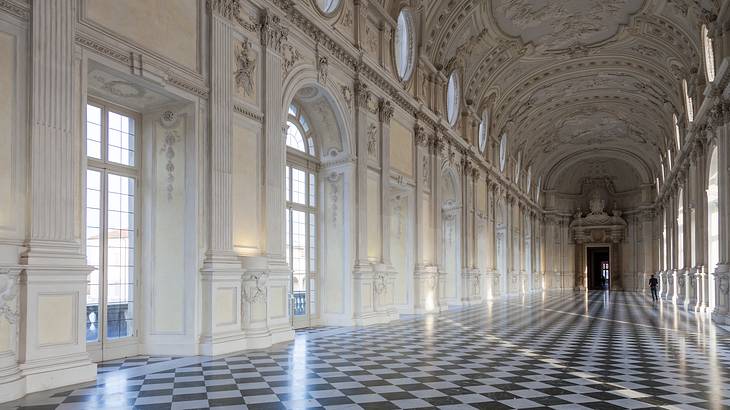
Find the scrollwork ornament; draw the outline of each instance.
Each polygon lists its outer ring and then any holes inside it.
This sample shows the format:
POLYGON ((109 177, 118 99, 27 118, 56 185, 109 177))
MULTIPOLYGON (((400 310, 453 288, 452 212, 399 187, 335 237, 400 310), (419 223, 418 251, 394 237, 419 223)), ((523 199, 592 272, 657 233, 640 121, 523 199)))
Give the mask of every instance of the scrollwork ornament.
POLYGON ((239 0, 207 0, 207 6, 210 11, 219 14, 220 16, 230 20, 235 20, 240 14, 241 5, 239 0))

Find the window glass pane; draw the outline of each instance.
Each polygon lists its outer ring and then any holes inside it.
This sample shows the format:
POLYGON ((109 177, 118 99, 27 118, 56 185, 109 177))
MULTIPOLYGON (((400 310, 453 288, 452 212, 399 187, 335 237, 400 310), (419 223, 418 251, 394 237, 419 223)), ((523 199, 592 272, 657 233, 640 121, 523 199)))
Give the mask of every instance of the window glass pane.
POLYGON ((290 168, 291 167, 287 166, 285 171, 286 201, 291 201, 291 194, 290 175, 290 168))
POLYGON ((108 175, 107 208, 107 292, 106 296, 107 318, 107 338, 119 338, 133 335, 134 321, 134 289, 135 265, 135 179, 113 174, 108 175))
POLYGON ((406 7, 399 13, 393 40, 394 56, 397 73, 401 80, 406 81, 411 77, 414 64, 414 36, 411 11, 406 7))
POLYGON ((316 237, 317 233, 316 228, 316 215, 310 212, 309 217, 309 271, 313 273, 317 271, 317 260, 316 237))
POLYGON ((86 141, 87 156, 94 158, 101 159, 101 108, 91 105, 87 105, 86 141))
POLYGON ((314 141, 312 137, 308 138, 308 153, 313 156, 317 155, 315 154, 314 141))
POLYGON ((101 259, 101 191, 101 172, 93 170, 87 170, 86 175, 86 263, 94 268, 88 275, 86 302, 86 341, 97 341, 99 336, 99 309, 100 283, 99 270, 101 259))
POLYGON ((310 173, 309 176, 309 206, 313 206, 312 207, 316 206, 316 177, 315 175, 310 173))
POLYGON ((447 110, 448 120, 451 125, 455 124, 458 118, 459 92, 459 88, 458 75, 456 72, 452 72, 449 78, 447 86, 447 110))
POLYGON ((293 116, 296 116, 298 112, 298 108, 296 105, 292 104, 289 107, 288 113, 293 116))
POLYGON ((300 124, 301 124, 303 129, 305 132, 305 133, 309 131, 309 125, 304 115, 303 114, 300 118, 300 124))
POLYGON ((286 144, 290 147, 302 152, 306 152, 305 147, 304 140, 298 127, 290 121, 286 124, 288 125, 287 132, 286 144))
POLYGON ((305 213, 301 211, 292 210, 292 266, 293 274, 292 285, 295 302, 294 315, 302 315, 306 314, 306 224, 305 213))
POLYGON ((306 204, 305 200, 306 200, 305 194, 306 186, 306 175, 304 171, 292 167, 292 202, 304 205, 306 204))
POLYGON ((702 34, 704 46, 705 62, 707 78, 708 82, 713 82, 715 78, 715 61, 713 45, 713 41, 710 37, 706 26, 704 24, 702 27, 702 34))
POLYGON ((107 144, 108 154, 108 161, 130 166, 134 166, 135 143, 135 124, 134 119, 111 111, 108 114, 108 140, 107 144))

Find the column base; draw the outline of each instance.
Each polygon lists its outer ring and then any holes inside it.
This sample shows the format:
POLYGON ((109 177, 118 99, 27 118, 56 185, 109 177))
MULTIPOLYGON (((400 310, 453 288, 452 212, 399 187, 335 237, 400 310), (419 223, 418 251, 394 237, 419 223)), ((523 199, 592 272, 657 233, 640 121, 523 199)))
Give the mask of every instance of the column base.
POLYGON ((97 372, 97 365, 89 360, 88 355, 84 353, 67 357, 53 357, 46 359, 41 359, 30 362, 23 363, 19 366, 25 382, 25 394, 52 389, 64 386, 92 381, 96 380, 97 372))

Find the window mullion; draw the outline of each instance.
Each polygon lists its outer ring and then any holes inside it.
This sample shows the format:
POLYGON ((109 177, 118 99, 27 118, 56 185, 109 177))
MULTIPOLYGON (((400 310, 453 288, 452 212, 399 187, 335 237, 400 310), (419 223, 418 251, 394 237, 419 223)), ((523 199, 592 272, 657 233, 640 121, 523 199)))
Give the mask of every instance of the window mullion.
POLYGON ((101 176, 101 196, 100 201, 101 215, 100 244, 99 279, 100 287, 99 292, 100 296, 99 305, 99 311, 100 315, 99 322, 100 333, 101 335, 100 340, 102 344, 102 348, 107 339, 107 325, 106 321, 107 313, 107 296, 108 270, 107 266, 108 254, 108 198, 108 172, 104 169, 100 170, 101 176))

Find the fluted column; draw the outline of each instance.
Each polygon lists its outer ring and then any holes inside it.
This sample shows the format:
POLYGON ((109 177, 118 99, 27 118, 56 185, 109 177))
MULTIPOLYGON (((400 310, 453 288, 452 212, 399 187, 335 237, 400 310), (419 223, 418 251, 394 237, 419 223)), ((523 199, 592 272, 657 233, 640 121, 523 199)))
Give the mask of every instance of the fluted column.
POLYGON ((78 87, 75 70, 81 69, 74 61, 74 30, 77 3, 63 0, 37 0, 32 3, 31 133, 30 138, 30 235, 27 252, 20 261, 25 267, 20 279, 20 367, 25 378, 26 393, 91 380, 96 377, 96 366, 90 362, 86 349, 85 324, 87 276, 90 270, 86 263, 79 236, 80 227, 76 217, 80 214, 79 183, 81 179, 80 146, 82 130, 75 128, 80 109, 81 96, 75 93, 78 87))
POLYGON ((726 110, 723 123, 716 129, 718 156, 718 180, 719 196, 718 200, 719 212, 719 262, 714 271, 714 279, 715 307, 711 317, 719 323, 730 324, 730 187, 730 173, 726 171, 730 166, 730 123, 729 114, 726 110))
POLYGON ((414 129, 416 156, 416 167, 415 232, 415 260, 414 283, 414 309, 416 313, 420 313, 434 311, 438 306, 437 284, 438 280, 438 270, 432 260, 426 260, 427 251, 433 256, 433 242, 427 242, 429 234, 433 235, 432 213, 427 214, 427 209, 433 209, 433 195, 431 195, 431 204, 424 204, 427 192, 433 193, 430 187, 433 179, 431 151, 430 147, 431 141, 425 129, 417 123, 414 129), (430 226, 430 232, 426 232, 425 226, 430 226))

